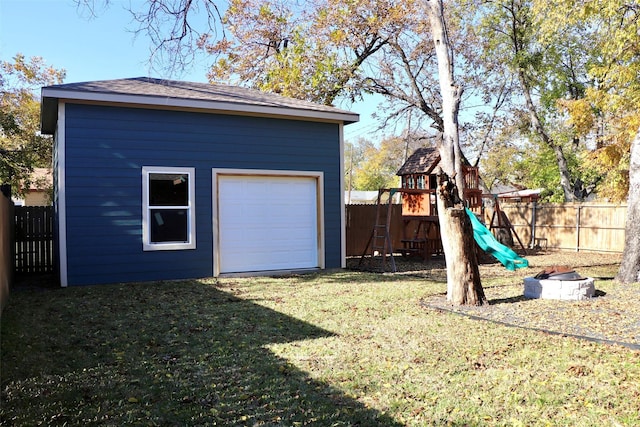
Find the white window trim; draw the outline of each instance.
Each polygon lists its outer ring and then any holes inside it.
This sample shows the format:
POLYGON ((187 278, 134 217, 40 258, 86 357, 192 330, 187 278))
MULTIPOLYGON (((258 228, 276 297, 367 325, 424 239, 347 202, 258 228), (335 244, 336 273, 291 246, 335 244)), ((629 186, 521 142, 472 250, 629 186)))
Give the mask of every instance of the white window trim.
POLYGON ((142 166, 142 214, 143 236, 143 251, 172 250, 196 249, 195 203, 195 168, 191 167, 142 166), (181 242, 152 243, 150 240, 150 217, 149 194, 149 173, 177 174, 185 174, 189 175, 189 187, 188 191, 189 195, 188 206, 189 215, 188 222, 188 242, 181 242))

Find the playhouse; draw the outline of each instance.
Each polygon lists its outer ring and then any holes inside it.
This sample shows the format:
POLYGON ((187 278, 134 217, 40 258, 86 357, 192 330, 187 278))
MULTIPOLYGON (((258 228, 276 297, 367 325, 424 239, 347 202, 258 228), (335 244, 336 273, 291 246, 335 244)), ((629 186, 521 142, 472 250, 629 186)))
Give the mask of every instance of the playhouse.
MULTIPOLYGON (((416 254, 426 259, 433 255, 442 254, 442 249, 436 204, 436 190, 437 184, 436 171, 440 161, 440 157, 437 147, 423 147, 418 149, 410 156, 396 174, 401 177, 403 240, 403 247, 397 249, 404 254, 416 254)), ((466 206, 476 213, 480 213, 482 206, 482 191, 479 186, 478 168, 465 164, 463 168, 465 185, 464 192, 464 198, 466 206)))

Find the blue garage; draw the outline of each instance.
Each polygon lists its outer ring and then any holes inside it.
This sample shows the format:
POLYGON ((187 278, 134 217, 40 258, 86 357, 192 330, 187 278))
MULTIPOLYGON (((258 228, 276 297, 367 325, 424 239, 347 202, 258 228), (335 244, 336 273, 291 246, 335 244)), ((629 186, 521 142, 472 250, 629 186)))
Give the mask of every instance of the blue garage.
POLYGON ((345 267, 345 246, 343 184, 343 126, 358 121, 358 115, 351 112, 245 88, 147 78, 134 78, 55 85, 42 88, 42 133, 54 135, 54 203, 56 222, 57 264, 61 286, 193 278, 226 275, 271 274, 345 267))

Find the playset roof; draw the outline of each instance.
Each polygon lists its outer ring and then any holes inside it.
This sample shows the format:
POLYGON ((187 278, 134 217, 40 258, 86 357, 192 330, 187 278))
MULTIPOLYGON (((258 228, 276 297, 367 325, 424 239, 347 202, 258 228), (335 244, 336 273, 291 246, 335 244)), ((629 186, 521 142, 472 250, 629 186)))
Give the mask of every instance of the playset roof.
POLYGON ((439 163, 440 157, 438 149, 434 147, 423 147, 418 149, 412 154, 398 171, 397 175, 402 176, 412 174, 430 174, 439 163))

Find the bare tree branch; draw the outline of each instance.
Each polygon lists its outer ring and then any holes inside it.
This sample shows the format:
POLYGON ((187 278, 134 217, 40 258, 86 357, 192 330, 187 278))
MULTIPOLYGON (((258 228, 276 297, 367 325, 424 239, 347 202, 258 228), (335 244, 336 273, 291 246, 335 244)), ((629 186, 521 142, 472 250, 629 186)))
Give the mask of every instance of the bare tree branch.
MULTIPOLYGON (((168 76, 180 74, 194 62, 202 40, 213 38, 218 38, 220 31, 224 37, 224 30, 221 25, 223 21, 221 11, 216 0, 146 0, 143 4, 132 2, 127 9, 137 24, 137 28, 132 30, 135 37, 142 35, 148 37, 151 43, 150 54, 148 61, 152 69, 161 71, 168 76)), ((109 0, 74 0, 78 9, 89 13, 90 17, 94 18, 98 16, 98 7, 109 8, 113 3, 109 0)))

